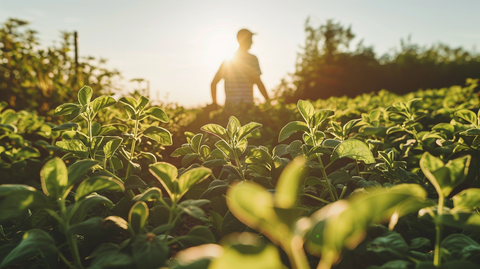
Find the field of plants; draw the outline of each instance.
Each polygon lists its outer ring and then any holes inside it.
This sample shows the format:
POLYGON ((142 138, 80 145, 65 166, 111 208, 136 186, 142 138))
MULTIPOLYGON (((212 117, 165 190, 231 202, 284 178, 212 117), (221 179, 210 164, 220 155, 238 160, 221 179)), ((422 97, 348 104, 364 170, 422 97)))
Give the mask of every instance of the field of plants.
POLYGON ((78 91, 78 101, 54 107, 54 116, 44 117, 30 111, 9 109, 4 101, 0 107, 0 268, 161 268, 188 269, 367 268, 427 269, 432 268, 480 268, 480 103, 476 90, 478 80, 469 79, 466 87, 455 86, 436 90, 423 90, 400 96, 386 91, 360 95, 354 98, 338 97, 315 101, 299 100, 297 104, 286 104, 281 100, 273 106, 261 105, 249 111, 238 110, 239 115, 233 116, 218 110, 183 111, 180 107, 155 107, 143 96, 115 98, 108 96, 95 97, 93 89, 86 85, 78 91))

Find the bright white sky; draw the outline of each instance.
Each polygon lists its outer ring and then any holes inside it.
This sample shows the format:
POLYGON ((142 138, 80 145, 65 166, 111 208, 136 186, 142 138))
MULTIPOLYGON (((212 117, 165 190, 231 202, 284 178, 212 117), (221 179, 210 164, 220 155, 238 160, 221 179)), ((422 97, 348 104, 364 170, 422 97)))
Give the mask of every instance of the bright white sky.
MULTIPOLYGON (((313 25, 317 26, 332 18, 346 26, 350 25, 357 37, 353 44, 364 38, 364 45, 373 45, 377 54, 382 54, 393 48, 399 48, 400 39, 411 35, 413 42, 422 45, 429 45, 440 42, 473 50, 480 42, 478 13, 480 0, 458 0, 454 1, 434 0, 408 0, 396 1, 374 0, 247 0, 237 1, 221 0, 81 0, 0 0, 0 24, 10 17, 31 21, 30 28, 38 31, 42 45, 52 45, 54 40, 59 40, 60 30, 78 31, 80 38, 80 55, 109 58, 108 66, 120 70, 125 78, 122 83, 128 88, 137 85, 127 82, 133 78, 144 78, 150 81, 152 97, 189 106, 204 105, 211 102, 210 83, 222 60, 237 49, 236 32, 242 28, 247 28, 256 33, 251 52, 259 58, 263 81, 269 92, 279 84, 281 79, 294 71, 296 58, 305 37, 303 25, 309 16, 313 25)), ((219 103, 224 102, 223 84, 218 84, 219 103)), ((261 100, 261 96, 257 90, 255 96, 261 100)))

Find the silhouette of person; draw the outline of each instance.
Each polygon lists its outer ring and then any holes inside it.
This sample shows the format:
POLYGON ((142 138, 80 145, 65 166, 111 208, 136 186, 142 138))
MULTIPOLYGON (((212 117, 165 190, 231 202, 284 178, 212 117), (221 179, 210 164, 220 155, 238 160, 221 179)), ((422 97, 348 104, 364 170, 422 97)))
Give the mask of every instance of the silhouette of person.
POLYGON ((221 79, 225 79, 225 94, 226 98, 225 103, 226 108, 241 104, 247 104, 247 106, 253 106, 253 85, 256 84, 261 94, 262 94, 266 101, 270 101, 264 85, 260 77, 261 73, 257 57, 248 52, 253 42, 251 37, 255 34, 246 29, 241 29, 237 34, 237 40, 239 44, 239 47, 232 59, 223 61, 211 84, 212 104, 214 107, 218 107, 216 98, 217 84, 221 79))

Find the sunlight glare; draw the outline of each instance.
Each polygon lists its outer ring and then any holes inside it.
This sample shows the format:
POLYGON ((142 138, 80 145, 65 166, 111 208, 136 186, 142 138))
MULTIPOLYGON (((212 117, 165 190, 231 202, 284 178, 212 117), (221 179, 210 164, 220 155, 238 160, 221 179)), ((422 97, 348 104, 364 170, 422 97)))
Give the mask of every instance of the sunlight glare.
POLYGON ((238 48, 238 44, 236 40, 236 34, 238 30, 232 25, 217 25, 207 28, 203 34, 202 40, 203 64, 206 66, 212 68, 218 68, 224 60, 229 60, 233 58, 234 54, 238 48))

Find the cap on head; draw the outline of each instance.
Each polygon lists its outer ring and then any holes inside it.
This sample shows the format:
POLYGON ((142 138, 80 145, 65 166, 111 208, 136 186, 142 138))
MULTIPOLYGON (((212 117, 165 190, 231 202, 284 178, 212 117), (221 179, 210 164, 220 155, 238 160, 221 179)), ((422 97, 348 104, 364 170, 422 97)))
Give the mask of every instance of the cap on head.
POLYGON ((246 29, 242 29, 238 31, 237 36, 237 40, 240 42, 247 39, 247 38, 251 38, 251 37, 256 34, 254 32, 253 34, 250 30, 246 29))

